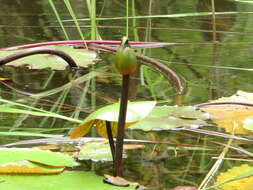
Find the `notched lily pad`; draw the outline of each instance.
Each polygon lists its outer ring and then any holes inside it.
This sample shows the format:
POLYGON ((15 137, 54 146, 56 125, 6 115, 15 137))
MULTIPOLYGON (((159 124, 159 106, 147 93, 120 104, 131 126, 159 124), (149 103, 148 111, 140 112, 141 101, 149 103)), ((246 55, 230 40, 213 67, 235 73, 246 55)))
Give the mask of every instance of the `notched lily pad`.
POLYGON ((0 166, 10 163, 12 163, 21 160, 26 160, 45 165, 55 167, 73 167, 78 165, 78 164, 73 158, 68 155, 60 153, 58 153, 36 149, 26 148, 0 148, 0 166))
MULTIPOLYGON (((81 160, 91 160, 96 162, 99 161, 113 161, 111 151, 109 145, 104 143, 98 143, 92 142, 94 143, 86 143, 81 149, 79 153, 76 157, 81 160)), ((126 158, 126 155, 124 154, 123 153, 123 157, 126 158)))
POLYGON ((64 169, 64 167, 52 167, 37 163, 25 160, 19 160, 19 161, 7 163, 6 164, 0 165, 0 173, 3 174, 3 173, 6 174, 54 174, 62 172, 64 169))
POLYGON ((91 172, 80 172, 66 171, 62 173, 57 175, 0 175, 0 179, 1 181, 0 185, 0 189, 7 190, 57 190, 55 189, 64 190, 72 190, 70 189, 79 190, 91 190, 95 189, 102 190, 135 190, 137 185, 131 185, 128 187, 119 187, 104 183, 102 176, 97 176, 91 172))
POLYGON ((153 109, 149 115, 139 122, 129 127, 129 129, 140 129, 145 131, 158 130, 167 130, 180 128, 185 127, 197 128, 202 126, 206 126, 209 125, 206 120, 208 120, 210 115, 201 111, 195 107, 191 106, 185 106, 181 107, 175 106, 158 106, 153 109))
MULTIPOLYGON (((61 58, 57 56, 53 55, 41 54, 36 54, 38 55, 33 55, 29 56, 19 59, 16 60, 6 64, 7 65, 16 66, 20 66, 24 65, 31 69, 39 69, 50 68, 56 70, 64 70, 68 65, 68 63, 61 58)), ((74 49, 70 47, 66 46, 62 46, 58 45, 60 46, 50 46, 50 49, 54 49, 62 51, 66 53, 73 58, 77 65, 81 67, 86 67, 90 64, 93 64, 96 57, 97 56, 95 52, 86 50, 84 49, 74 49)), ((26 51, 29 49, 24 49, 26 50, 21 50, 9 51, 11 50, 4 51, 0 51, 0 58, 2 58, 22 51, 26 51)), ((32 49, 42 49, 40 48, 29 48, 32 49)))
POLYGON ((236 94, 233 95, 229 97, 223 97, 213 101, 207 103, 206 105, 201 107, 201 111, 202 110, 210 114, 211 116, 212 121, 217 124, 217 126, 225 129, 225 131, 234 134, 248 134, 252 135, 252 130, 250 130, 252 123, 250 118, 252 118, 253 114, 253 107, 251 106, 247 106, 247 104, 249 105, 253 103, 253 93, 241 91, 237 91, 236 94))

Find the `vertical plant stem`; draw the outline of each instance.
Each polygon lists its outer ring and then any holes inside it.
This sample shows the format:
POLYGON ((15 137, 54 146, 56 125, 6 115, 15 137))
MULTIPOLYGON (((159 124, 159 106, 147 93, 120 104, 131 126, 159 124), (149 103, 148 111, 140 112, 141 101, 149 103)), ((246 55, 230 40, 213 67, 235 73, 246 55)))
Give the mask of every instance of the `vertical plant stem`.
POLYGON ((51 7, 52 8, 55 15, 57 19, 57 20, 61 27, 63 32, 66 39, 66 40, 70 40, 70 39, 66 31, 62 21, 58 12, 53 2, 53 0, 48 0, 51 7))
POLYGON ((115 156, 115 146, 113 137, 112 132, 110 121, 106 121, 106 125, 107 135, 109 142, 110 147, 113 160, 114 162, 115 158, 114 158, 115 156))
MULTIPOLYGON (((73 22, 74 22, 78 32, 82 40, 84 41, 85 39, 80 26, 78 22, 77 18, 73 9, 69 0, 64 0, 65 5, 67 8, 73 20, 73 22)), ((84 43, 86 48, 88 49, 87 45, 88 44, 84 43)))
POLYGON ((213 36, 213 41, 215 44, 217 40, 216 31, 216 24, 215 9, 215 5, 214 0, 211 0, 212 8, 212 22, 213 36))
MULTIPOLYGON (((135 42, 136 41, 140 41, 139 38, 137 26, 137 21, 135 17, 134 19, 132 19, 133 33, 135 42)), ((132 8, 132 15, 130 16, 134 17, 136 16, 135 1, 136 0, 132 0, 131 4, 132 4, 131 10, 132 8)))
POLYGON ((127 109, 128 97, 129 81, 130 75, 122 75, 122 86, 121 95, 120 108, 119 115, 117 132, 116 145, 115 155, 114 168, 114 176, 123 176, 123 160, 122 162, 123 152, 124 134, 124 132, 126 116, 127 109))
POLYGON ((130 1, 126 0, 126 34, 127 38, 129 34, 129 2, 130 1))

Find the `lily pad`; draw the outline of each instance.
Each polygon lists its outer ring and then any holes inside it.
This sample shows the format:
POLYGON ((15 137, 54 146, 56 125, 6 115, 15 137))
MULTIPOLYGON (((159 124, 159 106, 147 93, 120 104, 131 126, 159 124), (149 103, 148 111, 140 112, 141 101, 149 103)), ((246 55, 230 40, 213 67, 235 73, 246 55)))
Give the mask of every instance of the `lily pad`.
MULTIPOLYGON (((104 121, 110 121, 112 129, 113 136, 117 135, 116 134, 119 111, 120 103, 115 103, 117 104, 114 104, 103 107, 89 115, 84 121, 83 123, 72 130, 70 136, 72 138, 77 138, 86 135, 89 131, 92 126, 96 126, 98 134, 103 137, 107 137, 106 128, 106 122, 104 121)), ((147 116, 152 110, 154 107, 156 103, 155 101, 143 101, 141 102, 130 102, 128 103, 126 119, 126 126, 124 127, 127 127, 141 120, 147 116)))
POLYGON ((139 122, 135 124, 130 126, 129 129, 140 129, 145 131, 158 130, 167 130, 176 129, 180 127, 188 127, 197 128, 203 126, 210 125, 205 121, 209 118, 209 114, 203 112, 192 106, 184 106, 180 107, 176 106, 158 106, 153 109, 149 115, 139 122))
MULTIPOLYGON (((64 70, 68 65, 68 63, 61 58, 57 56, 53 55, 39 54, 35 55, 28 56, 20 59, 16 60, 6 64, 7 65, 16 66, 20 66, 25 65, 29 67, 27 68, 34 69, 39 69, 50 68, 56 70, 64 70)), ((50 46, 50 49, 53 49, 60 50, 66 53, 73 58, 77 65, 81 67, 86 67, 90 64, 94 63, 95 57, 96 59, 96 54, 95 52, 82 49, 74 49, 70 47, 64 46, 50 46)), ((12 51, 6 50, 8 51, 0 51, 0 58, 6 57, 6 56, 17 53, 18 52, 25 51, 27 50, 18 50, 12 51)), ((32 49, 39 49, 37 48, 29 48, 32 49)))
POLYGON ((19 161, 7 163, 7 164, 0 165, 0 173, 9 174, 54 174, 62 172, 64 169, 64 167, 52 167, 37 163, 32 162, 25 160, 19 160, 19 161))
POLYGON ((26 148, 0 148, 0 165, 6 165, 4 164, 15 162, 19 160, 26 160, 46 165, 56 167, 66 167, 64 166, 70 167, 77 166, 78 164, 73 158, 68 155, 60 153, 58 153, 36 149, 26 148))
MULTIPOLYGON (((81 149, 77 157, 82 160, 91 160, 96 162, 97 161, 113 161, 112 156, 112 154, 109 145, 104 143, 98 143, 92 142, 94 143, 86 143, 81 149)), ((124 153, 123 157, 125 158, 126 156, 124 153)))
POLYGON ((246 129, 250 129, 251 124, 249 123, 252 123, 250 118, 253 116, 253 107, 251 106, 246 106, 252 104, 253 100, 253 93, 241 91, 237 91, 236 94, 233 95, 229 97, 223 97, 213 101, 206 103, 203 104, 200 109, 210 114, 211 118, 212 121, 217 124, 217 126, 225 129, 225 131, 234 134, 248 134, 252 135, 252 131, 246 129))
POLYGON ((104 183, 103 181, 103 177, 97 176, 91 172, 75 172, 67 171, 57 175, 0 175, 0 189, 9 190, 57 190, 55 189, 64 190, 91 190, 95 189, 102 190, 134 190, 136 187, 136 185, 132 185, 128 187, 119 187, 104 183))

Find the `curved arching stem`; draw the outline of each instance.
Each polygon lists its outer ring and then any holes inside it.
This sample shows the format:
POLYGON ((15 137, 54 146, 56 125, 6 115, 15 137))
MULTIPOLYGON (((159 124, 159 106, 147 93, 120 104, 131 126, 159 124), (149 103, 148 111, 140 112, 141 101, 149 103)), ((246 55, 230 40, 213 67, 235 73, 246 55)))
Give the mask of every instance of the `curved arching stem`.
POLYGON ((15 60, 32 55, 41 54, 46 54, 55 55, 60 57, 65 60, 72 69, 77 69, 78 67, 73 58, 69 56, 69 55, 62 51, 54 49, 46 48, 42 48, 38 49, 32 49, 26 50, 19 52, 15 53, 0 59, 0 65, 4 65, 15 60))
MULTIPOLYGON (((165 65, 156 60, 140 54, 136 54, 136 56, 138 59, 143 61, 149 63, 157 68, 169 77, 173 82, 175 86, 177 94, 180 95, 182 95, 183 94, 185 89, 179 76, 172 70, 165 65)), ((117 49, 100 45, 94 44, 90 44, 91 48, 93 47, 99 50, 112 52, 116 52, 117 50, 117 49)))
POLYGON ((253 104, 251 103, 237 102, 233 102, 225 101, 223 102, 210 102, 198 104, 194 105, 199 108, 200 108, 208 106, 214 106, 225 105, 240 106, 253 107, 253 104))

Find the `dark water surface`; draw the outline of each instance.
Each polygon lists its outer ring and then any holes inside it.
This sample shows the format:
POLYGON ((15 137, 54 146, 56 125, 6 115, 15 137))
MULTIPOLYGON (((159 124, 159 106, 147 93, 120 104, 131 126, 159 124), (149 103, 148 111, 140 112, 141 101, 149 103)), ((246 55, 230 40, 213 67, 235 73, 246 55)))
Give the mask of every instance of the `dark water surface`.
MULTIPOLYGON (((253 13, 253 5, 223 0, 215 0, 215 7, 217 12, 234 12, 230 14, 216 15, 214 21, 212 16, 185 16, 177 18, 129 19, 129 36, 131 40, 142 41, 167 42, 186 42, 192 44, 181 46, 170 46, 162 48, 146 49, 143 53, 168 65, 182 78, 186 87, 183 103, 187 105, 192 105, 225 96, 229 96, 240 90, 252 92, 253 88, 252 66, 253 56, 253 13)), ((160 146, 149 146, 138 154, 132 153, 127 161, 126 176, 140 182, 153 189, 166 189, 178 185, 198 185, 214 161, 207 157, 198 156, 202 152, 196 152, 182 149, 178 151, 172 147, 160 146)), ((23 44, 50 41, 66 40, 49 3, 45 0, 0 0, 1 7, 0 12, 0 48, 23 44)), ((47 109, 74 117, 84 118, 90 112, 99 107, 118 100, 120 92, 120 76, 114 73, 105 54, 100 57, 105 59, 96 65, 97 70, 103 68, 106 73, 96 79, 96 84, 90 81, 82 85, 90 87, 86 95, 78 88, 73 88, 64 95, 60 94, 45 97, 41 100, 31 100, 31 105, 47 109), (98 95, 95 103, 92 93, 92 86, 96 91, 98 95), (58 102, 63 107, 53 108, 54 102, 58 102), (75 110, 76 106, 81 108, 75 110)), ((174 103, 175 91, 172 85, 162 76, 146 67, 141 67, 132 82, 130 95, 132 100, 147 100, 154 99, 170 104, 174 103)), ((53 71, 47 70, 31 71, 25 68, 8 68, 1 69, 1 77, 10 77, 20 89, 32 91, 36 90, 51 89, 62 85, 68 82, 68 73, 63 71, 53 71)), ((166 15, 184 13, 211 12, 211 0, 137 0, 135 4, 135 15, 166 15)), ((21 128, 32 128, 73 127, 70 123, 66 123, 59 120, 21 117, 16 116, 15 117, 0 119, 0 127, 5 127, 15 130, 21 128)), ((199 139, 197 134, 192 134, 191 138, 182 133, 169 132, 145 133, 129 133, 128 138, 134 138, 167 141, 178 143, 200 144, 207 143, 210 137, 203 137, 199 139)), ((112 20, 98 21, 98 32, 103 40, 120 40, 125 33, 125 19, 120 20, 112 20)), ((117 0, 97 0, 97 18, 104 18, 125 17, 125 2, 117 0)), ((86 1, 76 0, 71 3, 78 18, 89 18, 86 1)), ((63 22, 71 40, 79 40, 80 36, 73 22, 63 22)), ((4 86, 0 85, 0 96, 11 100, 15 100, 22 97, 4 86)), ((63 2, 56 0, 55 4, 62 20, 72 19, 63 2)), ((90 39, 90 22, 83 20, 80 24, 86 39, 90 39)), ((103 173, 112 165, 106 164, 98 167, 98 172, 103 173)), ((89 72, 89 69, 84 69, 78 74, 83 75, 89 72)), ((4 137, 1 142, 16 140, 4 137)), ((56 132, 67 133, 68 130, 60 130, 56 132)), ((133 11, 131 7, 129 11, 131 17, 133 11)), ((216 154, 220 152, 212 152, 216 154)))

